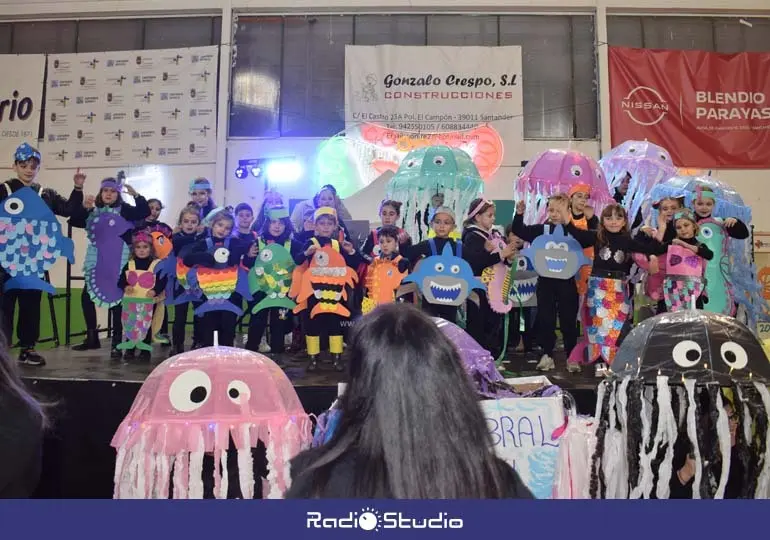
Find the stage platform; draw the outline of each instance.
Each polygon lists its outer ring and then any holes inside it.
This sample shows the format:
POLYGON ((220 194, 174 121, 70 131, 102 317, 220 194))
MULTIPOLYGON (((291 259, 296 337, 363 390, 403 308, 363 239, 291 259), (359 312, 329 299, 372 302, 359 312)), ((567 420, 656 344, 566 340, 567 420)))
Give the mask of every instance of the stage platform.
MULTIPOLYGON (((23 377, 33 391, 49 403, 53 426, 45 441, 42 479, 35 496, 45 498, 108 498, 112 496, 115 451, 110 446, 110 441, 119 424, 128 412, 141 384, 153 368, 169 356, 170 348, 156 346, 150 363, 135 359, 127 363, 110 359, 108 347, 93 351, 77 352, 64 347, 43 351, 48 365, 36 368, 22 365, 23 377)), ((303 353, 280 355, 285 371, 294 385, 300 400, 308 413, 319 414, 328 408, 337 394, 337 384, 344 381, 345 375, 335 371, 330 363, 324 363, 317 372, 306 372, 307 358, 303 353)), ((546 374, 552 382, 569 391, 575 398, 580 413, 593 414, 598 382, 591 367, 583 373, 573 374, 567 373, 564 357, 557 353, 555 357, 557 369, 546 374)), ((513 352, 508 359, 507 368, 523 376, 540 374, 533 369, 538 359, 513 352)))

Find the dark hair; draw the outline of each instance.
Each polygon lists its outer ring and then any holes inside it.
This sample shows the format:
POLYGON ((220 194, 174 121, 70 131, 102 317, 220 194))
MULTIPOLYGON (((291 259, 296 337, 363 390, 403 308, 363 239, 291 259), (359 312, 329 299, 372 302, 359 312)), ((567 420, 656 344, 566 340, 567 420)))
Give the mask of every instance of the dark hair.
POLYGON ((379 208, 379 212, 380 214, 385 206, 391 206, 396 212, 397 216, 401 216, 401 209, 403 202, 388 199, 381 201, 379 208))
POLYGON ((628 234, 629 230, 628 215, 625 209, 621 204, 613 203, 606 206, 602 211, 600 215, 599 224, 597 234, 597 244, 601 246, 606 246, 608 243, 607 232, 603 223, 605 218, 616 216, 620 217, 626 221, 620 231, 621 234, 628 234))
POLYGON ((23 403, 32 414, 32 416, 39 418, 41 428, 47 427, 48 423, 48 418, 45 412, 45 405, 38 401, 27 389, 23 382, 16 362, 9 353, 8 345, 4 333, 0 331, 0 395, 10 396, 14 399, 23 403))
POLYGON ((513 230, 513 223, 509 223, 505 226, 504 230, 504 234, 507 242, 507 237, 511 234, 515 234, 513 230))
POLYGON ((353 458, 352 498, 503 498, 512 491, 508 482, 516 480, 513 471, 496 457, 476 393, 454 346, 429 317, 411 305, 394 303, 381 306, 362 318, 354 327, 346 353, 349 357, 349 383, 340 401, 340 424, 328 444, 306 453, 308 466, 295 478, 295 485, 308 486, 310 497, 322 496, 327 482, 337 464, 353 458))
POLYGON ((248 210, 252 215, 254 214, 253 209, 249 204, 245 203, 242 202, 237 205, 234 210, 234 214, 237 215, 240 211, 244 210, 248 210))
POLYGON ((338 210, 340 200, 334 187, 330 185, 326 185, 321 187, 321 189, 317 192, 313 198, 313 205, 317 210, 319 207, 319 202, 320 194, 324 191, 329 191, 333 194, 334 198, 334 208, 338 210))
MULTIPOLYGON (((282 243, 291 237, 294 232, 293 224, 289 216, 278 219, 283 223, 285 227, 284 233, 274 239, 278 243, 282 243)), ((262 237, 265 235, 269 234, 269 228, 272 220, 266 215, 261 228, 259 231, 259 236, 262 237)))
MULTIPOLYGON (((103 207, 107 206, 102 198, 102 188, 100 188, 94 203, 96 207, 103 207)), ((117 191, 117 196, 116 201, 108 206, 114 208, 115 208, 123 204, 123 200, 120 191, 117 191)))
POLYGON ((482 205, 479 211, 472 217, 468 217, 463 224, 464 228, 475 223, 475 218, 489 209, 495 206, 492 202, 488 201, 484 198, 477 198, 470 202, 470 205, 468 209, 468 215, 480 204, 482 205))
POLYGON ((147 200, 148 205, 154 202, 159 204, 162 210, 164 207, 161 201, 157 198, 152 198, 147 200))
POLYGON ((400 233, 398 228, 394 226, 382 226, 379 230, 377 234, 379 238, 391 238, 395 240, 398 245, 399 242, 399 235, 400 233))

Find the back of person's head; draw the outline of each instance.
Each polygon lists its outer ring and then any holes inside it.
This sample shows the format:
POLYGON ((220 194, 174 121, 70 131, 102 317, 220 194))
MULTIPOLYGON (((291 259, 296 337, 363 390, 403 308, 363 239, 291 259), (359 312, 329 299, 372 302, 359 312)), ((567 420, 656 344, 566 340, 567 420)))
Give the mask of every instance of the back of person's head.
POLYGON ((22 380, 17 364, 9 353, 9 349, 4 335, 0 331, 0 398, 9 397, 21 403, 29 409, 30 416, 39 418, 41 428, 46 427, 48 422, 44 407, 27 389, 22 380))
POLYGON ((328 444, 314 451, 314 457, 299 478, 303 485, 310 486, 310 497, 323 497, 326 484, 333 474, 334 467, 342 460, 354 466, 352 492, 340 495, 361 498, 493 498, 506 496, 506 482, 501 462, 495 457, 486 425, 477 397, 456 350, 432 319, 408 304, 390 304, 379 307, 358 321, 351 335, 347 350, 349 357, 349 382, 340 402, 341 413, 340 424, 328 444))

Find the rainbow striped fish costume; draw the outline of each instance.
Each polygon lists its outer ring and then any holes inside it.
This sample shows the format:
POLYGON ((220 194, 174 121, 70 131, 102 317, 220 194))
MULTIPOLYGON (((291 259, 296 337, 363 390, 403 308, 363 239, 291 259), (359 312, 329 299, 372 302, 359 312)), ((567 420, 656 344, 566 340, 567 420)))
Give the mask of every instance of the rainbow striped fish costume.
POLYGON ((203 267, 198 265, 190 270, 187 275, 188 285, 197 284, 205 298, 205 302, 195 310, 195 315, 199 316, 212 311, 230 311, 239 316, 243 313, 241 307, 234 304, 230 299, 234 293, 242 295, 244 299, 250 300, 251 296, 248 287, 248 271, 239 264, 228 266, 228 262, 230 255, 230 238, 225 239, 223 243, 217 246, 210 237, 206 240, 208 251, 213 255, 215 262, 214 267, 203 267))

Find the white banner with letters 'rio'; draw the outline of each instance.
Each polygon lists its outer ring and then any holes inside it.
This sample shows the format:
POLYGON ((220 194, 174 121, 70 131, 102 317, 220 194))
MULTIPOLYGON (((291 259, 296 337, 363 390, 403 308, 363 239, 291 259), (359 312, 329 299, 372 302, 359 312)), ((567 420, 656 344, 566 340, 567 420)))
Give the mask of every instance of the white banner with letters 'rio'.
POLYGON ((41 106, 42 104, 46 56, 41 55, 0 55, 0 73, 5 74, 0 83, 0 157, 4 164, 10 164, 16 149, 24 141, 36 147, 39 135, 41 106))
MULTIPOLYGON (((520 147, 523 140, 522 53, 520 46, 489 47, 469 46, 350 46, 345 47, 345 118, 347 130, 363 123, 371 123, 388 129, 386 139, 412 138, 416 135, 468 133, 488 124, 499 134, 502 144, 510 148, 520 147)), ((462 144, 473 158, 473 140, 462 144)))
POLYGON ((557 463, 559 454, 559 436, 565 420, 563 402, 560 396, 553 397, 513 398, 481 401, 481 405, 492 440, 496 454, 513 467, 536 498, 547 499, 552 497, 557 463))

